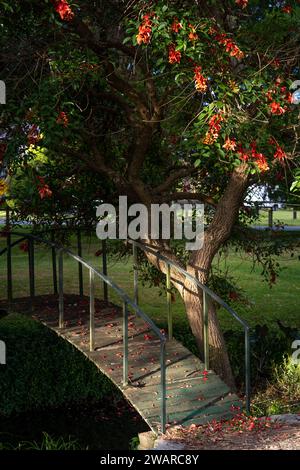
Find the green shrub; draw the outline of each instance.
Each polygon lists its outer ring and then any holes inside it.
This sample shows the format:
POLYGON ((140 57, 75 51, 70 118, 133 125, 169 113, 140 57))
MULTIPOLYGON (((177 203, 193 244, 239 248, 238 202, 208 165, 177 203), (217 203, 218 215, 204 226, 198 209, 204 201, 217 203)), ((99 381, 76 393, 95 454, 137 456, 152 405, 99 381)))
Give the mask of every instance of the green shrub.
POLYGON ((86 400, 99 400, 107 394, 118 393, 116 388, 109 379, 99 372, 97 368, 80 352, 53 332, 34 320, 18 314, 12 314, 0 320, 0 339, 6 342, 7 352, 7 364, 0 367, 0 414, 5 415, 36 409, 54 407, 67 404, 76 403, 86 400))
POLYGON ((286 355, 280 364, 275 365, 272 376, 268 385, 264 391, 258 393, 254 398, 252 405, 252 410, 255 414, 260 416, 287 413, 295 413, 300 411, 300 364, 294 365, 290 357, 286 355))
MULTIPOLYGON (((274 370, 274 364, 280 364, 284 354, 289 352, 291 345, 291 340, 286 337, 278 328, 269 328, 265 325, 258 325, 250 331, 250 351, 251 379, 252 387, 257 388, 265 384, 267 380, 271 378, 274 370)), ((224 334, 234 376, 238 386, 243 385, 245 378, 245 350, 244 333, 241 331, 234 331, 228 330, 224 334)))

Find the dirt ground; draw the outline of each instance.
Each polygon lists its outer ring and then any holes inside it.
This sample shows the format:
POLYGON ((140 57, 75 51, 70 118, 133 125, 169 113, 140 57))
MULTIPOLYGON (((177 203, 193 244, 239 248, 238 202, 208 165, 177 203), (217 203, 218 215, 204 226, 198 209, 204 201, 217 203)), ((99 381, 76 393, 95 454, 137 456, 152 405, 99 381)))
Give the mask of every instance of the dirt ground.
POLYGON ((181 435, 181 431, 175 430, 171 431, 166 434, 166 438, 173 443, 176 442, 182 444, 184 449, 191 450, 300 450, 300 425, 281 424, 279 425, 273 425, 269 428, 260 431, 226 432, 208 433, 200 431, 193 435, 193 433, 185 436, 181 435))

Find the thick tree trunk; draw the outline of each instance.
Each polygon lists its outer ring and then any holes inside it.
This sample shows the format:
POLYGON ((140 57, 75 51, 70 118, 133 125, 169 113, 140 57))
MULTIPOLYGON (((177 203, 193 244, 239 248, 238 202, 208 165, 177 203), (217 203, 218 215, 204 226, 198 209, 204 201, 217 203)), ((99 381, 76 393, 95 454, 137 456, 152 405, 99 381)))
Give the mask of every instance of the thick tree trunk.
MULTIPOLYGON (((228 385, 234 391, 235 386, 224 338, 220 327, 214 302, 209 301, 208 311, 209 309, 209 360, 210 366, 228 385)), ((203 295, 201 289, 197 290, 191 281, 187 280, 184 285, 183 296, 186 312, 191 329, 196 341, 202 358, 204 359, 203 328, 203 295)), ((196 277, 204 284, 208 281, 205 275, 196 277)), ((188 270, 191 274, 195 275, 194 269, 188 266, 188 270)))
MULTIPOLYGON (((199 250, 191 252, 189 263, 186 268, 189 273, 195 277, 203 284, 207 284, 212 263, 214 257, 222 245, 229 237, 233 226, 236 220, 248 181, 247 170, 246 165, 241 165, 233 171, 227 187, 216 208, 215 214, 211 224, 205 232, 203 247, 199 250)), ((178 290, 183 298, 189 323, 196 340, 201 355, 203 358, 203 327, 202 304, 202 290, 195 288, 194 284, 177 273, 176 270, 171 270, 171 276, 173 284, 178 290)), ((209 333, 210 367, 217 372, 230 387, 234 389, 234 381, 223 335, 219 323, 214 303, 210 301, 209 310, 209 333)), ((162 246, 158 246, 157 242, 149 240, 147 242, 166 256, 174 260, 175 256, 169 252, 162 246)), ((166 272, 166 268, 165 263, 159 261, 152 255, 147 255, 150 262, 163 272, 166 272)))

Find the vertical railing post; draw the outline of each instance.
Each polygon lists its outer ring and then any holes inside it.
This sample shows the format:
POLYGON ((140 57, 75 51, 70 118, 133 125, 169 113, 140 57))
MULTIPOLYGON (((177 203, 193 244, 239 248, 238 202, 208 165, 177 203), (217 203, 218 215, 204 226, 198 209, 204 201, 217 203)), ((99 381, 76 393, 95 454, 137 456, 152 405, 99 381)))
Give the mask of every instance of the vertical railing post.
POLYGON ((63 328, 64 326, 64 289, 63 268, 63 251, 61 248, 59 251, 59 328, 63 328))
POLYGON ((245 385, 246 405, 246 410, 249 415, 250 413, 250 396, 251 392, 250 377, 250 343, 249 330, 248 326, 245 330, 245 385))
POLYGON ((268 210, 268 225, 271 229, 273 226, 273 210, 274 209, 270 208, 268 210))
POLYGON ((160 358, 161 380, 161 390, 160 394, 161 402, 161 432, 164 434, 166 430, 167 418, 166 394, 166 350, 165 345, 166 345, 165 341, 161 341, 160 354, 160 358))
POLYGON ((123 305, 123 385, 126 386, 128 385, 128 307, 126 302, 124 302, 123 305))
MULTIPOLYGON (((78 267, 79 285, 79 294, 82 298, 83 294, 83 268, 81 263, 78 263, 78 267)), ((78 256, 82 257, 82 248, 81 231, 79 227, 77 230, 77 250, 78 256)))
POLYGON ((28 240, 28 253, 29 273, 29 278, 30 296, 30 300, 31 310, 33 310, 34 299, 35 295, 35 277, 34 256, 34 242, 33 238, 29 237, 28 240))
MULTIPOLYGON (((105 276, 107 275, 107 251, 106 240, 102 240, 102 271, 105 276)), ((103 287, 104 301, 107 302, 108 302, 108 287, 106 283, 107 282, 103 282, 103 287)))
POLYGON ((204 358, 205 370, 209 370, 209 334, 208 303, 208 297, 207 293, 203 290, 203 331, 204 351, 204 358))
POLYGON ((11 244, 10 222, 10 220, 9 209, 7 206, 6 211, 6 216, 7 244, 7 296, 9 309, 11 307, 13 295, 12 288, 12 265, 11 244))
POLYGON ((54 295, 58 295, 57 273, 56 252, 55 245, 54 247, 55 242, 55 238, 53 230, 51 233, 51 241, 53 245, 51 248, 52 260, 52 264, 53 282, 53 289, 54 295))
POLYGON ((168 311, 168 336, 169 340, 172 340, 173 336, 173 320, 172 316, 171 299, 171 273, 170 264, 168 263, 167 265, 166 282, 167 297, 168 311))
POLYGON ((89 285, 90 289, 89 293, 90 297, 90 351, 94 351, 94 347, 95 327, 95 279, 94 272, 91 268, 89 271, 89 285))
POLYGON ((136 246, 133 242, 133 261, 134 279, 134 301, 138 306, 138 267, 137 248, 136 246))

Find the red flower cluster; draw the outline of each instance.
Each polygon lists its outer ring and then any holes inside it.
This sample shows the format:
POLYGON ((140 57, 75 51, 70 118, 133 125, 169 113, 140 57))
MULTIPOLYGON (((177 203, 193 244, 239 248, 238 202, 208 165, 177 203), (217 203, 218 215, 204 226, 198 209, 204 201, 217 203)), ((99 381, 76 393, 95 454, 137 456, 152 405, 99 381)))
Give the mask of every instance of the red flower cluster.
POLYGON ((222 113, 217 113, 210 119, 209 124, 210 132, 217 140, 220 131, 221 129, 221 123, 224 120, 221 114, 222 113))
POLYGON ((176 50, 174 45, 170 45, 169 48, 169 63, 172 64, 176 63, 180 63, 181 59, 181 52, 178 50, 176 50))
POLYGON ((244 56, 244 54, 240 49, 234 42, 232 39, 228 38, 226 34, 222 33, 223 34, 216 34, 215 37, 216 41, 221 45, 223 45, 231 57, 235 57, 236 59, 241 60, 244 56))
POLYGON ((245 8, 248 6, 248 0, 235 0, 235 3, 239 6, 244 9, 245 8))
POLYGON ((286 86, 282 86, 282 80, 279 76, 275 81, 275 87, 269 90, 266 94, 267 99, 271 102, 269 105, 271 113, 277 115, 281 115, 285 113, 288 109, 286 105, 282 106, 278 100, 283 100, 288 103, 292 103, 293 97, 292 99, 292 94, 288 91, 286 86))
POLYGON ((189 34, 189 36, 188 36, 190 41, 196 41, 199 37, 194 26, 191 24, 189 24, 189 27, 191 30, 189 34))
POLYGON ((149 14, 145 14, 142 19, 143 20, 139 27, 139 32, 137 36, 136 37, 138 45, 144 44, 148 44, 150 42, 152 31, 152 26, 153 24, 150 18, 154 16, 154 12, 149 14))
POLYGON ((269 106, 272 114, 279 115, 281 115, 285 113, 287 109, 286 105, 285 107, 282 107, 280 104, 280 103, 273 101, 269 106))
POLYGON ((257 151, 257 146, 255 141, 251 143, 251 151, 252 157, 255 161, 258 167, 261 172, 264 172, 269 170, 269 166, 265 156, 257 151))
POLYGON ((261 172, 264 172, 269 170, 269 166, 266 157, 261 153, 257 151, 257 145, 255 141, 251 143, 251 150, 249 151, 243 148, 241 144, 239 145, 238 150, 238 154, 239 158, 243 161, 248 161, 252 156, 252 158, 255 162, 261 172))
POLYGON ((58 116, 56 122, 58 123, 56 124, 64 125, 62 126, 67 127, 69 123, 69 121, 68 117, 66 113, 62 111, 63 112, 60 112, 58 116))
POLYGON ((182 24, 177 20, 179 19, 175 17, 171 27, 171 29, 174 33, 178 33, 182 28, 182 24))
POLYGON ((280 160, 284 160, 287 156, 285 152, 281 146, 277 145, 275 155, 274 153, 274 158, 280 160))
POLYGON ((51 0, 52 4, 54 5, 55 11, 59 14, 61 19, 64 21, 72 21, 75 15, 71 8, 69 4, 66 0, 51 0))
POLYGON ((194 69, 194 77, 196 90, 201 93, 205 93, 206 92, 208 87, 207 83, 208 83, 207 79, 202 75, 202 67, 200 66, 196 66, 194 69))
POLYGON ((283 7, 282 10, 283 13, 291 14, 292 12, 292 6, 288 5, 287 5, 283 7))
POLYGON ((224 149, 229 151, 233 151, 235 150, 237 145, 236 140, 237 139, 231 139, 228 137, 225 142, 223 146, 224 149))
POLYGON ((39 183, 38 186, 38 191, 41 199, 48 198, 49 198, 52 196, 52 192, 48 185, 45 183, 45 179, 42 177, 38 176, 39 183))
POLYGON ((270 138, 269 142, 270 144, 275 146, 276 148, 275 154, 274 155, 274 159, 281 160, 283 160, 288 157, 287 156, 285 151, 283 149, 274 138, 270 138))

